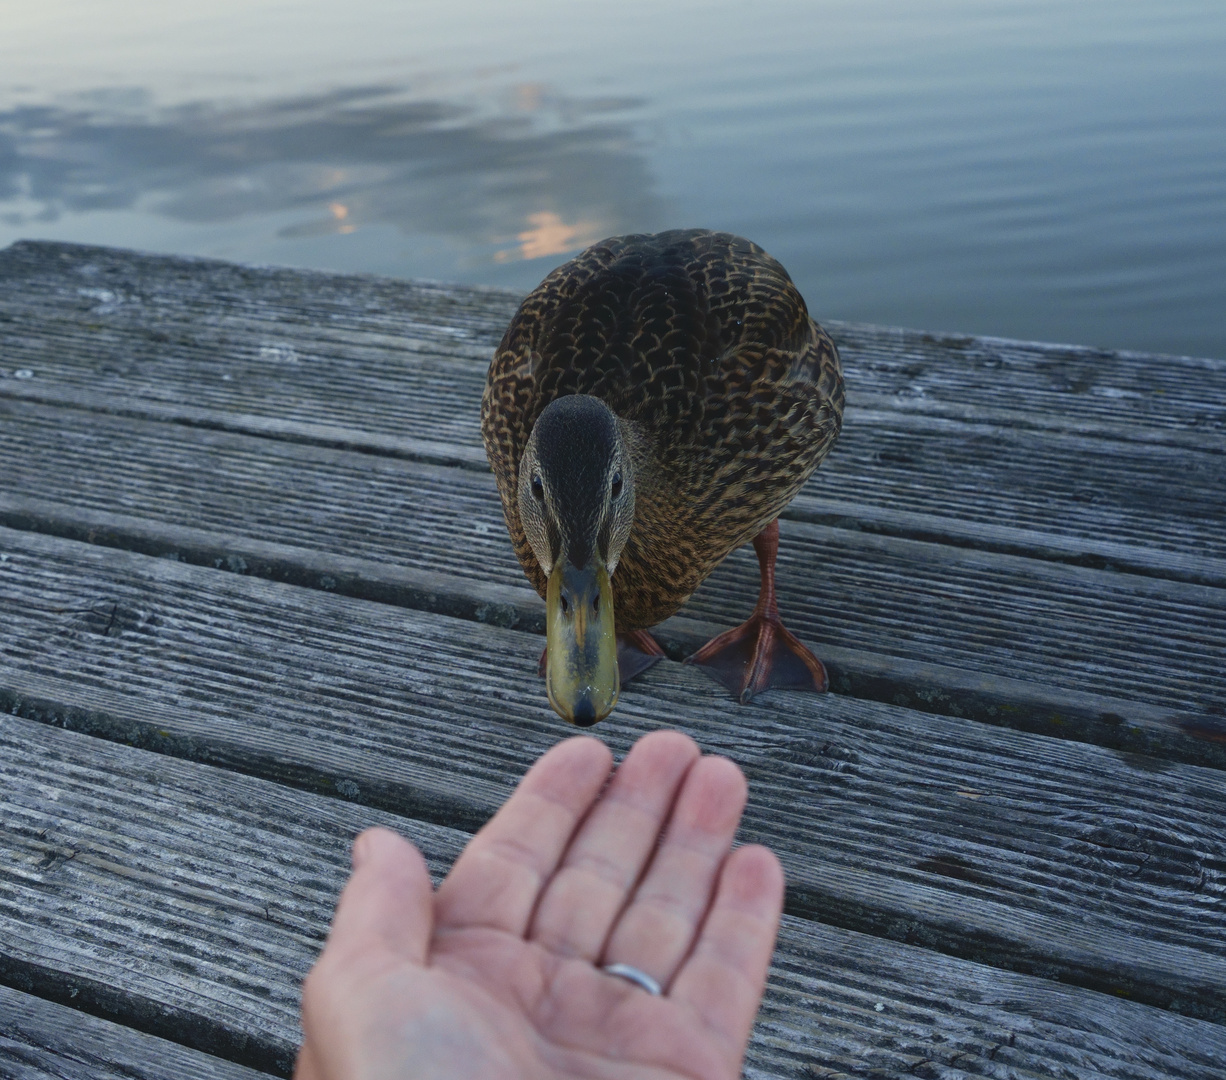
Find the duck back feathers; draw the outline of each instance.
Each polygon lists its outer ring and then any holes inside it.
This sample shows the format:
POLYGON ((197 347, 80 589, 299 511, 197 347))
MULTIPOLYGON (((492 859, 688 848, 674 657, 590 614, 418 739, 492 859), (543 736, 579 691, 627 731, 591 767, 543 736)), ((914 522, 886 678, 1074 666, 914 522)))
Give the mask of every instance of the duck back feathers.
POLYGON ((835 344, 813 320, 785 269, 754 243, 729 234, 697 230, 611 238, 588 249, 550 274, 519 308, 494 356, 483 401, 482 431, 515 551, 534 586, 544 595, 545 579, 520 526, 516 497, 519 465, 533 425, 550 401, 580 393, 603 400, 621 421, 636 465, 635 525, 612 581, 619 631, 648 627, 673 613, 720 561, 776 517, 825 456, 840 430, 844 399, 841 369, 835 344))

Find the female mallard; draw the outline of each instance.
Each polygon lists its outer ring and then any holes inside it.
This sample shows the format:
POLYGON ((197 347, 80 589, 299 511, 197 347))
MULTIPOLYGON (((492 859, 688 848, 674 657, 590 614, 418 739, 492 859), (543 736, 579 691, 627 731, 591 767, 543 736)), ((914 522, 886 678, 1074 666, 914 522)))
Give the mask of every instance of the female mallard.
POLYGON ((547 602, 546 682, 549 700, 560 716, 587 727, 612 711, 622 681, 663 655, 645 629, 672 615, 729 552, 753 538, 761 569, 761 593, 753 616, 739 628, 719 635, 691 657, 745 701, 770 685, 826 689, 824 666, 780 623, 773 586, 779 515, 825 456, 840 430, 845 391, 836 347, 812 318, 784 268, 756 245, 739 237, 697 229, 603 240, 551 273, 517 310, 492 361, 482 406, 482 431, 514 549, 530 581, 547 602))

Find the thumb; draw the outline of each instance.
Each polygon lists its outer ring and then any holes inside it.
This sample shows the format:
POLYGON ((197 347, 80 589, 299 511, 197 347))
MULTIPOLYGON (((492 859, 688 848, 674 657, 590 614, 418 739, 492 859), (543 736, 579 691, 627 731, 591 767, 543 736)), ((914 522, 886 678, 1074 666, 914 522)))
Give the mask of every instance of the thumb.
POLYGON ((426 962, 433 928, 433 888, 424 858, 414 845, 389 829, 371 828, 359 835, 353 846, 353 872, 339 900, 325 952, 350 955, 377 952, 389 959, 395 958, 422 965, 426 962))
POLYGON ((356 1075, 353 1054, 361 1050, 361 1040, 353 1040, 351 1032, 362 1029, 363 1010, 370 1006, 360 992, 374 973, 393 970, 400 964, 424 965, 433 929, 433 890, 424 859, 413 845, 388 829, 370 829, 360 835, 353 845, 353 872, 340 898, 325 948, 303 985, 302 1006, 303 1043, 295 1071, 295 1080, 313 1080, 356 1075))

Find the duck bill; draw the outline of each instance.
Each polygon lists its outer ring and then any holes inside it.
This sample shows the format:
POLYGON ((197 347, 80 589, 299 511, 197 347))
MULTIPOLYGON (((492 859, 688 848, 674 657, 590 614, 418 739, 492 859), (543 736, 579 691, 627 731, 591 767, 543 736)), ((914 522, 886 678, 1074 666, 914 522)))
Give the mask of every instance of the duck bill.
POLYGON ((549 579, 546 598, 547 639, 546 688, 551 705, 565 720, 587 728, 607 716, 617 702, 620 687, 612 594, 608 571, 602 560, 596 555, 584 568, 577 568, 564 556, 557 560, 549 579))

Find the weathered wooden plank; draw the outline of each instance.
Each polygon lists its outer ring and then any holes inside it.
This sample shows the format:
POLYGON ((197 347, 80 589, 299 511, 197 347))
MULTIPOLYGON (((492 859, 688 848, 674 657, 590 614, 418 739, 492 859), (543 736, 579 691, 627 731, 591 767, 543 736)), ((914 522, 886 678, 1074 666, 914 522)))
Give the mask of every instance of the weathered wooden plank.
POLYGON ((852 411, 836 450, 785 513, 787 517, 1087 565, 1216 585, 1226 584, 1220 492, 1226 485, 1226 459, 1221 454, 1155 444, 1125 444, 1116 439, 1029 430, 860 408, 852 411))
POLYGON ((206 1052, 286 1075, 296 1050, 299 984, 321 946, 344 873, 349 843, 364 823, 393 825, 414 839, 437 875, 452 861, 463 843, 462 834, 260 781, 103 743, 5 717, 3 723, 4 862, 12 869, 0 886, 0 979, 206 1052))
POLYGON ((832 330, 842 353, 845 345, 854 356, 861 406, 886 407, 932 416, 993 421, 1004 426, 1105 435, 1127 441, 1155 441, 1223 450, 1226 427, 1226 359, 1190 358, 1059 344, 835 323, 832 330))
MULTIPOLYGON (((21 370, 33 377, 0 380, 1 394, 485 467, 476 429, 485 363, 512 307, 512 297, 474 290, 165 260, 107 250, 19 245, 0 255, 0 372, 21 370), (102 275, 116 287, 109 290, 81 284, 102 275)), ((1094 439, 1054 431, 1069 413, 1046 399, 1027 415, 1024 389, 1013 381, 1035 380, 1023 362, 987 362, 980 350, 959 346, 945 350, 920 335, 873 329, 862 372, 853 327, 844 327, 849 393, 846 432, 837 451, 807 491, 819 504, 810 509, 869 529, 912 534, 915 530, 1010 551, 1034 548, 1055 558, 1185 575, 1189 567, 1161 553, 1220 556, 1214 505, 1205 505, 1226 467, 1219 447, 1202 422, 1179 443, 1191 457, 1137 441, 1169 436, 1179 410, 1213 400, 1215 381, 1193 362, 1149 358, 1163 370, 1192 362, 1193 404, 1159 386, 1145 402, 1160 401, 1166 412, 1149 428, 1149 412, 1118 414, 1094 439), (958 401, 955 389, 943 413, 915 389, 916 372, 938 366, 942 386, 988 374, 995 397, 1011 402, 1000 423, 965 424, 942 418, 958 401), (930 516, 914 525, 893 520, 898 513, 930 516), (1162 530, 1163 516, 1179 516, 1178 530, 1162 530), (917 341, 922 362, 906 350, 917 341), (885 370, 902 380, 883 384, 885 370), (1054 428, 1037 436, 1035 423, 1054 428)), ((1062 352, 1035 346, 1038 384, 1079 386, 1104 401, 1131 402, 1137 364, 1124 367, 1120 386, 1099 354, 1069 358, 1070 374, 1053 357, 1062 352)))
MULTIPOLYGON (((487 291, 422 286, 140 256, 91 248, 19 245, 0 256, 0 279, 11 287, 0 370, 28 372, 32 378, 0 380, 2 394, 393 453, 484 468, 476 424, 485 361, 510 312, 513 298, 487 291), (102 276, 114 289, 80 284, 102 276)), ((864 327, 865 368, 858 367, 856 329, 844 327, 849 390, 847 434, 808 492, 819 503, 811 512, 902 535, 920 533, 1009 550, 1035 550, 1057 558, 1184 575, 1190 568, 1161 554, 1213 555, 1215 513, 1204 501, 1223 474, 1226 444, 1198 412, 1226 379, 1200 362, 1136 356, 1107 363, 1095 352, 995 344, 1012 358, 993 360, 963 337, 947 349, 922 335, 864 327), (1143 400, 1163 402, 1161 416, 1119 410, 1134 398, 1142 360, 1163 371, 1188 369, 1188 393, 1171 396, 1161 386, 1143 400), (1042 396, 1026 412, 1030 383, 1114 403, 1105 428, 1076 421, 1076 410, 1042 396), (1170 420, 1183 408, 1192 426, 1177 443, 1193 453, 1180 468, 1158 446, 1139 449, 1136 440, 1171 438, 1170 420), (928 370, 953 396, 939 408, 916 388, 917 372, 928 370), (980 397, 990 388, 993 409, 958 405, 959 379, 970 379, 980 397), (1159 521, 1173 511, 1191 521, 1163 531, 1159 521), (1057 434, 1062 425, 1071 432, 1100 431, 1095 439, 1057 434), (1205 477, 1207 483, 1172 483, 1171 476, 1205 477), (941 417, 980 415, 969 427, 941 417), (929 515, 913 524, 896 515, 929 515), (1068 353, 1069 373, 1054 358, 1068 353)))
MULTIPOLYGON (((374 822, 397 828, 423 846, 437 876, 466 839, 462 834, 258 780, 6 717, 0 720, 0 778, 6 828, 0 834, 0 852, 15 871, 0 884, 5 966, 46 991, 73 999, 283 1072, 295 1046, 298 981, 315 956, 347 867, 347 846, 354 832, 374 822)), ((1118 999, 1000 971, 787 917, 746 1069, 748 1077, 868 1076, 907 1077, 954 1069, 962 1077, 1057 1076, 1199 1080, 1226 1065, 1226 1029, 1118 999)), ((64 1031, 51 1028, 61 1052, 75 1060, 94 1053, 100 1029, 105 1050, 120 1044, 136 1075, 166 1075, 128 1046, 141 1037, 81 1016, 82 1038, 65 1046, 64 1031)), ((179 1047, 168 1047, 166 1062, 201 1060, 179 1047)), ((180 1072, 188 1076, 253 1075, 220 1064, 216 1073, 180 1072)), ((21 1014, 41 1018, 51 1006, 41 1001, 21 1014)), ((23 997, 0 989, 0 1006, 23 997)))
MULTIPOLYGON (((1058 691, 1080 690, 1208 716, 1221 709, 1226 695, 1226 590, 885 536, 855 534, 849 543, 847 531, 791 521, 782 523, 777 566, 782 613, 792 631, 824 648, 826 643, 1035 683, 1058 691)), ((743 549, 730 556, 695 593, 684 609, 688 616, 725 626, 736 625, 757 599, 759 572, 751 550, 743 549)))
MULTIPOLYGON (((631 687, 601 734, 616 747, 660 723, 688 729, 705 747, 731 753, 758 782, 746 832, 780 850, 791 874, 790 911, 832 922, 1206 1016, 1226 1019, 1226 841, 1219 824, 1226 786, 1222 773, 845 698, 778 693, 742 708, 693 670, 668 662, 631 687)), ((562 733, 535 680, 535 638, 505 630, 36 535, 7 533, 0 570, 0 596, 9 624, 0 705, 18 713, 451 823, 473 826, 504 797, 511 779, 562 733)))
MULTIPOLYGON (((0 524, 290 583, 543 634, 543 605, 527 585, 500 584, 493 573, 475 589, 472 578, 434 569, 422 569, 216 532, 0 494, 0 524)), ((1020 680, 1002 675, 823 644, 820 648, 836 692, 1124 750, 1226 769, 1226 724, 1215 714, 1172 711, 1171 707, 1020 680)), ((684 657, 726 626, 678 615, 653 631, 674 659, 684 657)))
MULTIPOLYGON (((789 518, 1022 554, 1092 566, 1103 566, 1200 583, 1226 585, 1226 538, 1221 527, 1219 490, 1226 484, 1226 457, 1180 448, 1144 445, 1123 447, 1116 441, 1016 430, 866 410, 854 415, 834 455, 785 514, 789 518)), ((133 457, 165 471, 174 460, 198 452, 216 455, 219 465, 246 456, 304 463, 330 459, 304 450, 226 439, 206 430, 167 429, 141 418, 92 415, 87 423, 74 411, 0 396, 0 453, 12 478, 12 492, 34 471, 47 482, 79 479, 85 462, 104 468, 109 459, 126 466, 133 457)), ((475 444, 421 438, 401 440, 411 458, 484 470, 484 456, 475 444)), ((454 395, 446 407, 476 417, 480 399, 454 395)), ((191 460, 176 460, 176 486, 200 467, 191 460)), ((350 458, 355 468, 380 470, 368 457, 350 458)))
POLYGON ((489 357, 517 302, 509 294, 484 291, 316 275, 304 294, 296 272, 260 270, 198 260, 176 263, 180 276, 163 278, 161 261, 138 257, 115 275, 103 249, 91 249, 88 258, 52 259, 53 274, 69 273, 59 287, 26 289, 24 276, 6 257, 27 245, 16 245, 0 255, 0 308, 6 393, 74 400, 85 398, 108 409, 152 409, 158 416, 283 436, 392 449, 402 437, 465 445, 482 468, 477 416, 443 408, 461 381, 479 395, 489 357), (29 379, 12 377, 14 372, 30 372, 29 379))
MULTIPOLYGON (((215 355, 210 380, 207 365, 179 386, 141 375, 173 373, 175 345, 199 346, 201 360, 237 325, 283 326, 286 337, 231 351, 226 359, 247 358, 272 365, 299 362, 294 385, 321 411, 353 392, 355 377, 373 377, 354 365, 321 365, 313 361, 336 359, 327 345, 332 334, 385 335, 384 343, 399 346, 404 338, 479 357, 497 341, 518 299, 514 293, 470 287, 429 285, 283 269, 244 267, 206 260, 144 255, 115 249, 23 241, 0 253, 0 279, 7 295, 0 305, 17 357, 41 367, 48 357, 49 324, 81 327, 81 342, 95 341, 102 356, 108 335, 132 329, 147 340, 146 348, 128 352, 125 365, 78 376, 80 387, 124 396, 197 403, 212 396, 228 362, 215 355)), ((861 404, 933 415, 995 417, 1009 425, 1075 431, 1111 431, 1125 439, 1159 438, 1192 446, 1226 447, 1226 362, 826 322, 836 337, 861 404)), ((382 370, 385 392, 400 380, 396 361, 382 370)), ((244 365, 243 380, 258 373, 244 365)), ((382 350, 387 361, 401 349, 382 350)))
POLYGON ((0 1075, 13 1080, 262 1080, 267 1074, 221 1059, 0 985, 0 1075))
MULTIPOLYGON (((844 530, 790 519, 784 523, 779 580, 782 606, 790 625, 830 660, 838 690, 892 700, 899 694, 942 711, 1036 727, 1058 714, 1072 736, 1119 744, 1119 718, 1153 728, 1147 748, 1199 761, 1214 748, 1184 734, 1215 731, 1212 709, 1226 697, 1226 590, 844 530), (986 697, 967 676, 1003 681, 986 697), (1093 611, 1094 633, 1087 636, 1087 614, 1093 611), (1093 703, 1068 697, 1090 693, 1093 703)), ((343 591, 460 614, 493 604, 509 589, 521 598, 514 606, 539 626, 540 617, 508 542, 491 476, 462 470, 214 431, 195 431, 189 440, 173 425, 99 416, 77 429, 72 410, 0 402, 0 464, 7 478, 0 502, 0 522, 236 568, 309 584, 327 581, 343 591), (426 584, 407 597, 395 568, 416 572, 426 584), (357 584, 334 554, 364 561, 357 584), (184 528, 199 533, 185 544, 184 528)), ((738 623, 751 610, 757 591, 757 564, 748 549, 733 556, 688 604, 683 616, 721 628, 738 623)), ((662 632, 690 649, 702 641, 673 627, 662 632)))

